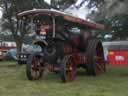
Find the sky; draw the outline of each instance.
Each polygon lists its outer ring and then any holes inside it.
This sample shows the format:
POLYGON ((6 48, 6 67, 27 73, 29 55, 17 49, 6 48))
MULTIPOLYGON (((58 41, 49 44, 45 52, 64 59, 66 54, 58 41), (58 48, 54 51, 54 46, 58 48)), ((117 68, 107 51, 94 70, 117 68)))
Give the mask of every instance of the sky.
POLYGON ((2 12, 0 10, 0 18, 2 18, 2 12))
POLYGON ((51 4, 51 0, 43 0, 50 5, 51 4))
POLYGON ((67 12, 69 14, 73 15, 74 16, 81 18, 81 19, 86 19, 89 13, 89 10, 87 6, 88 2, 86 2, 78 9, 75 6, 79 6, 80 3, 82 2, 83 0, 77 0, 77 2, 75 4, 72 5, 64 11, 67 12), (74 5, 76 5, 74 6, 74 5))
POLYGON ((2 8, 0 6, 0 18, 2 18, 2 8))
MULTIPOLYGON (((89 3, 87 2, 86 1, 84 5, 83 3, 83 7, 82 5, 80 9, 72 8, 71 7, 67 8, 68 12, 70 11, 71 14, 80 18, 85 19, 89 11, 89 9, 85 6, 89 3)), ((77 0, 77 2, 75 4, 76 6, 80 4, 83 0, 77 0)), ((50 5, 51 4, 51 0, 43 0, 50 5)), ((0 18, 2 18, 2 8, 0 8, 0 18)))

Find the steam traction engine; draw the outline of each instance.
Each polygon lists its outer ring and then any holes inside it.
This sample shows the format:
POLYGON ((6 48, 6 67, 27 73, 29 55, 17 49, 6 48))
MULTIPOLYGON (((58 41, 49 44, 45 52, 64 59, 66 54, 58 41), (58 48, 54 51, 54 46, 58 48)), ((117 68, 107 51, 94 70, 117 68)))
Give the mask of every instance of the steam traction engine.
POLYGON ((25 11, 23 12, 18 14, 19 20, 20 22, 24 22, 22 25, 26 26, 29 25, 28 23, 32 23, 30 24, 35 26, 37 27, 33 28, 32 26, 30 27, 34 29, 35 29, 35 36, 33 44, 38 45, 41 47, 41 51, 39 52, 32 53, 29 57, 26 67, 26 73, 29 80, 36 80, 41 78, 42 77, 45 70, 48 67, 49 71, 59 73, 62 81, 65 82, 69 81, 73 81, 76 77, 76 72, 78 67, 82 67, 86 69, 87 73, 87 75, 96 76, 101 74, 105 72, 105 66, 103 49, 101 41, 97 39, 93 39, 91 33, 92 30, 104 29, 104 26, 100 24, 92 23, 79 18, 67 15, 64 13, 53 10, 41 9, 35 9, 37 10, 33 10, 25 11))

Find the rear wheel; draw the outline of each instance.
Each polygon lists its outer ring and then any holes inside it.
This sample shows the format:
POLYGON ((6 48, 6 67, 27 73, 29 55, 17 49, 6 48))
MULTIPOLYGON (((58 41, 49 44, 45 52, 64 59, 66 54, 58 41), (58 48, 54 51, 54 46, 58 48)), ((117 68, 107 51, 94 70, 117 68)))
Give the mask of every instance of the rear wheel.
POLYGON ((104 55, 102 43, 100 40, 94 39, 93 40, 89 40, 86 52, 87 52, 87 59, 88 57, 87 62, 87 74, 89 75, 93 75, 94 76, 99 75, 105 72, 106 68, 104 57, 104 55))
POLYGON ((73 57, 68 55, 69 56, 65 56, 62 61, 61 66, 61 68, 60 73, 62 82, 64 82, 73 81, 76 77, 76 65, 74 60, 73 57))
POLYGON ((28 61, 26 67, 26 74, 28 79, 31 80, 37 80, 41 78, 44 70, 44 62, 42 56, 41 56, 37 54, 33 54, 29 56, 28 61))

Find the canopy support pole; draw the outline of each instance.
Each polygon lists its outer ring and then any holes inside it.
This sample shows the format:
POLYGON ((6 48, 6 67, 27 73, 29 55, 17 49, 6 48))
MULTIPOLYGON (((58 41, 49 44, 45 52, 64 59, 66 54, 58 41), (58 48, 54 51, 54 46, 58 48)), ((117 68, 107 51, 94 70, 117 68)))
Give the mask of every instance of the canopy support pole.
POLYGON ((55 21, 55 17, 52 18, 53 22, 53 38, 55 38, 55 29, 56 31, 55 25, 56 27, 55 21))

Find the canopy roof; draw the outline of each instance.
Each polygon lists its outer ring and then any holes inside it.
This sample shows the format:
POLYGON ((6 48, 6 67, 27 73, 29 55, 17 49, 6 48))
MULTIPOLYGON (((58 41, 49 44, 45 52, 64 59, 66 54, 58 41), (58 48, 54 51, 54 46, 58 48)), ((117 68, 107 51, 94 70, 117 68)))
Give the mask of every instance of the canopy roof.
POLYGON ((80 18, 73 16, 71 16, 63 12, 51 9, 52 10, 48 9, 33 9, 35 10, 30 10, 19 13, 18 16, 20 18, 24 16, 37 14, 41 14, 48 15, 52 17, 60 17, 60 16, 65 20, 70 22, 79 24, 85 26, 91 27, 92 28, 99 29, 103 30, 105 28, 104 25, 96 23, 93 23, 80 18))

